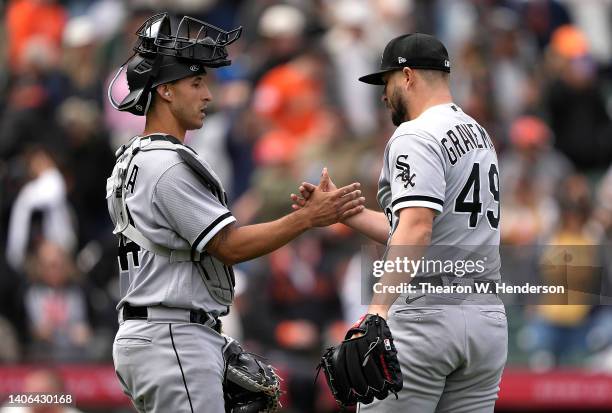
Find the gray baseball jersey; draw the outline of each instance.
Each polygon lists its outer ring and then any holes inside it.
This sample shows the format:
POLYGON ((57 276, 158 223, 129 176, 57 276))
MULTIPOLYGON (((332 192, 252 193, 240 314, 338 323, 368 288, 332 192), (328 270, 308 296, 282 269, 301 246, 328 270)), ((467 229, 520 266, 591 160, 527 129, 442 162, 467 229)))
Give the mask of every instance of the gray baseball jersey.
POLYGON ((500 210, 498 162, 495 149, 487 132, 472 118, 466 114, 455 104, 449 103, 431 107, 414 120, 401 124, 390 139, 384 152, 384 163, 379 181, 378 202, 390 221, 390 237, 397 228, 400 209, 411 207, 426 207, 435 211, 436 215, 433 223, 431 244, 436 248, 449 246, 443 254, 450 259, 464 259, 476 250, 487 257, 486 270, 473 276, 473 278, 499 279, 499 247, 500 238, 499 228, 500 210))
MULTIPOLYGON (((126 186, 126 201, 130 222, 150 241, 173 250, 188 250, 205 252, 207 243, 223 228, 236 220, 230 212, 176 152, 171 150, 139 151, 134 157, 127 172, 126 186)), ((170 262, 169 258, 155 254, 120 236, 119 256, 121 302, 117 305, 118 310, 126 302, 134 306, 154 306, 158 305, 187 309, 200 309, 219 315, 228 313, 227 302, 219 302, 211 292, 208 287, 222 287, 232 293, 228 281, 227 269, 211 256, 203 253, 200 262, 170 262)), ((213 171, 199 158, 210 174, 219 182, 213 171)), ((165 136, 171 143, 180 144, 173 136, 165 136)), ((110 208, 112 220, 116 221, 110 208)))
MULTIPOLYGON (((482 254, 490 260, 481 274, 465 274, 466 278, 499 279, 499 183, 496 153, 490 138, 483 128, 454 104, 450 103, 429 108, 417 118, 399 126, 387 145, 379 186, 378 199, 389 220, 391 227, 390 236, 398 227, 399 210, 410 207, 427 207, 436 212, 432 230, 432 246, 435 256, 441 253, 454 260, 482 254)), ((499 384, 507 353, 507 324, 503 304, 495 294, 443 295, 412 293, 400 296, 388 313, 388 323, 393 334, 404 379, 404 386, 396 399, 392 397, 358 408, 358 412, 388 413, 402 411, 413 411, 423 413, 492 413, 499 389, 499 384)))

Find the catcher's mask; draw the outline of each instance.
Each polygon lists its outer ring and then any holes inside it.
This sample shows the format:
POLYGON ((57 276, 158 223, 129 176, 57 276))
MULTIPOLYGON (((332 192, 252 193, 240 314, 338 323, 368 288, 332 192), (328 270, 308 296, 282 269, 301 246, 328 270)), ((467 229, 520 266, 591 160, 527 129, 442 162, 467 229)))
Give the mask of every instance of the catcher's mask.
POLYGON ((215 68, 230 65, 226 46, 236 41, 241 35, 242 27, 226 31, 199 20, 186 16, 179 21, 165 12, 149 17, 136 32, 138 40, 134 50, 134 55, 128 60, 126 73, 130 93, 118 104, 114 99, 111 92, 116 81, 127 64, 122 65, 109 85, 108 96, 113 107, 120 111, 127 111, 138 116, 144 116, 148 109, 154 88, 162 84, 172 82, 186 77, 206 73, 206 67, 215 68))

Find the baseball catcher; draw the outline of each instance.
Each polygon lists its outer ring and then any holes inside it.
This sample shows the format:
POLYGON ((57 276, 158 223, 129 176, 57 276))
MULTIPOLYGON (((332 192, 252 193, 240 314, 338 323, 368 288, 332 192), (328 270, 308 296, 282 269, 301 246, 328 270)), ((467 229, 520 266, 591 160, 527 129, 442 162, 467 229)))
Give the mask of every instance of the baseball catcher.
POLYGON ((364 199, 360 197, 359 184, 355 183, 333 192, 316 191, 305 208, 273 221, 240 227, 228 206, 228 197, 220 179, 205 159, 184 143, 186 132, 203 127, 208 104, 213 100, 209 87, 209 71, 231 64, 226 47, 238 40, 242 29, 224 30, 188 16, 180 17, 163 13, 148 18, 138 30, 134 54, 115 76, 109 87, 109 100, 117 110, 146 118, 144 131, 117 150, 117 163, 107 183, 106 197, 118 242, 119 283, 121 299, 117 306, 119 327, 113 346, 113 359, 116 373, 123 390, 140 413, 263 412, 275 411, 279 403, 279 379, 270 366, 246 352, 236 343, 221 334, 221 318, 228 314, 233 301, 235 280, 232 266, 278 249, 310 228, 330 225, 359 211, 364 199), (113 84, 125 69, 130 93, 118 102, 112 96, 113 84))
POLYGON ((391 332, 384 318, 377 315, 367 314, 360 319, 346 334, 345 339, 339 346, 329 348, 323 356, 317 373, 323 369, 329 386, 337 402, 342 406, 351 406, 358 403, 369 404, 376 398, 382 400, 388 396, 389 392, 394 393, 397 399, 397 392, 401 390, 403 385, 401 370, 391 332))

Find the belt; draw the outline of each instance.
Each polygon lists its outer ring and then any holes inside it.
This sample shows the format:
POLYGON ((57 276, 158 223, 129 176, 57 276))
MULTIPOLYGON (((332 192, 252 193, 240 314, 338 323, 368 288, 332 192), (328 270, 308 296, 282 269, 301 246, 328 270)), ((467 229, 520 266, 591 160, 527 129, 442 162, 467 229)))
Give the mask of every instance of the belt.
POLYGON ((481 288, 481 294, 496 294, 496 286, 497 282, 492 280, 479 280, 471 278, 466 278, 441 275, 443 276, 421 277, 415 278, 410 284, 415 286, 428 285, 434 287, 438 287, 451 286, 455 287, 460 286, 474 286, 479 285, 488 286, 488 288, 481 288))
POLYGON ((210 314, 203 310, 191 310, 158 306, 154 307, 148 307, 140 306, 136 307, 126 303, 121 310, 123 320, 150 320, 171 321, 173 320, 201 324, 211 328, 221 334, 221 321, 210 314))

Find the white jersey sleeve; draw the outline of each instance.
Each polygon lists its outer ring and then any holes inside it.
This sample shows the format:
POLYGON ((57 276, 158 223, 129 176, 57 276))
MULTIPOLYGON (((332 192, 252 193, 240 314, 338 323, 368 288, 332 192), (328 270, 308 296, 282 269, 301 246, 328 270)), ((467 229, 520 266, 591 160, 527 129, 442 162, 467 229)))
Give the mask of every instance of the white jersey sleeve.
POLYGON ((390 143, 387 162, 390 173, 389 180, 391 185, 392 201, 391 205, 393 214, 398 215, 401 209, 409 207, 425 207, 434 210, 436 215, 442 213, 445 199, 446 187, 444 158, 439 143, 432 139, 413 134, 396 136, 390 143))
POLYGON ((161 225, 166 225, 174 230, 196 250, 202 252, 205 248, 207 243, 225 226, 236 221, 229 210, 219 201, 185 163, 178 163, 167 170, 159 179, 153 192, 152 204, 161 225))

